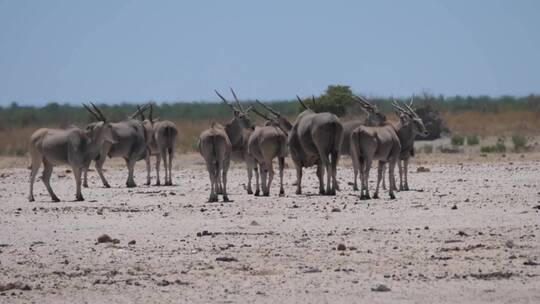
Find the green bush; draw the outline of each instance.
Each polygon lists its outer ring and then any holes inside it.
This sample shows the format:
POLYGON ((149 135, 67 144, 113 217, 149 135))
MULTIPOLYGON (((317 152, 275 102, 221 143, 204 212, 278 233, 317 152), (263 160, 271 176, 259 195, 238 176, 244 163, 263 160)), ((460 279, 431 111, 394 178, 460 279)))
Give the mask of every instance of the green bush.
POLYGON ((497 144, 489 146, 482 146, 481 148, 481 152, 484 153, 502 153, 506 152, 506 147, 503 142, 498 142, 497 144))
POLYGON ((478 145, 479 143, 479 139, 478 135, 474 134, 470 135, 469 135, 465 138, 467 139, 467 143, 469 146, 478 145))
POLYGON ((452 135, 451 141, 452 145, 458 146, 462 146, 463 145, 465 141, 465 137, 462 135, 457 134, 453 136, 452 135))
MULTIPOLYGON (((339 85, 329 85, 326 90, 324 94, 318 97, 304 100, 305 104, 312 109, 317 113, 328 112, 332 113, 338 116, 343 116, 346 114, 347 108, 354 104, 353 94, 349 86, 339 85)), ((299 104, 299 110, 302 111, 304 110, 299 104)))
POLYGON ((512 141, 514 146, 514 150, 517 151, 524 151, 527 145, 527 139, 526 137, 521 135, 516 134, 512 136, 512 141))

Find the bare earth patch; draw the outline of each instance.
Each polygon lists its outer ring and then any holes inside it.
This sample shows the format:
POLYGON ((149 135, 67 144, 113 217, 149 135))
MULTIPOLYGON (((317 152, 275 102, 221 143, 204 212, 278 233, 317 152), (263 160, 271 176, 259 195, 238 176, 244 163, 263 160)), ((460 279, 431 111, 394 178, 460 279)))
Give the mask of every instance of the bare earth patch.
POLYGON ((63 202, 52 203, 41 181, 36 182, 36 203, 27 203, 29 171, 21 165, 0 168, 0 303, 56 302, 79 303, 152 303, 207 302, 230 303, 257 302, 364 303, 540 303, 540 163, 535 156, 509 156, 505 158, 461 161, 417 160, 410 168, 409 178, 413 191, 397 193, 397 200, 390 200, 384 190, 379 200, 361 201, 348 184, 353 173, 346 159, 338 174, 342 189, 336 197, 318 196, 314 170, 305 171, 304 195, 294 195, 294 173, 292 169, 285 170, 286 196, 279 198, 276 178, 270 197, 254 197, 244 193, 245 169, 236 164, 230 173, 230 203, 207 203, 209 179, 196 155, 177 162, 172 187, 143 186, 145 175, 142 161, 136 169, 138 188, 128 189, 124 185, 127 172, 116 162, 105 172, 113 189, 102 188, 96 173, 89 173, 91 188, 82 190, 87 201, 74 203, 74 184, 72 174, 56 167, 51 184, 63 202), (416 172, 419 165, 429 168, 429 172, 416 172))

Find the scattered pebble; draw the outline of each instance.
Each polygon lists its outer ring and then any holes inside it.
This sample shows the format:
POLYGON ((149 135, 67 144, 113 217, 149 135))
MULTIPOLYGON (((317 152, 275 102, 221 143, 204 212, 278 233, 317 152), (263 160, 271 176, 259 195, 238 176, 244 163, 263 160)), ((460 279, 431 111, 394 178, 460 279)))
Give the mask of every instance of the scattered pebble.
POLYGON ((377 286, 371 288, 371 291, 378 292, 387 292, 391 291, 391 289, 385 285, 383 284, 380 284, 376 285, 377 286))

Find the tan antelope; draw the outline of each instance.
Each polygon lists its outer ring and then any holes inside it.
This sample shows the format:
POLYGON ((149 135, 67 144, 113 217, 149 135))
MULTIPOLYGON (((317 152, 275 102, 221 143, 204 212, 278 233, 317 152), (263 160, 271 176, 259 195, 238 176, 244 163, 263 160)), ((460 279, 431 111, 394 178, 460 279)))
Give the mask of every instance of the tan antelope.
POLYGON ((301 194, 302 168, 317 165, 317 174, 319 181, 319 194, 328 195, 335 195, 338 187, 336 177, 337 166, 339 159, 342 139, 343 127, 336 115, 329 113, 317 113, 305 105, 301 99, 297 96, 299 103, 303 106, 304 110, 298 115, 288 136, 288 140, 289 150, 295 166, 297 174, 297 187, 296 194, 301 194), (323 181, 325 170, 327 175, 326 190, 323 181))
MULTIPOLYGON (((417 114, 412 107, 413 106, 414 96, 411 99, 409 104, 404 103, 400 103, 394 99, 393 106, 397 111, 399 118, 399 122, 394 126, 401 145, 400 156, 398 162, 398 168, 400 180, 400 184, 399 191, 409 191, 408 180, 408 164, 410 157, 414 156, 414 142, 417 135, 424 137, 428 135, 428 133, 422 120, 417 114)), ((383 189, 385 189, 385 181, 384 174, 385 170, 383 168, 383 189)))
MULTIPOLYGON (((287 132, 280 126, 278 121, 260 112, 254 106, 252 111, 266 120, 265 126, 260 127, 256 127, 249 139, 248 144, 248 152, 258 163, 263 195, 269 197, 270 189, 274 177, 273 160, 277 156, 278 160, 280 183, 280 187, 279 196, 284 195, 283 180, 284 168, 287 151, 287 132)), ((259 184, 257 178, 255 196, 259 196, 259 184)))
MULTIPOLYGON (((142 111, 146 110, 149 105, 145 105, 143 108, 139 108, 134 114, 122 121, 115 123, 110 123, 113 137, 116 143, 105 143, 102 147, 101 151, 95 161, 95 167, 105 188, 111 188, 103 174, 102 169, 106 158, 120 157, 125 160, 128 170, 128 175, 126 183, 126 187, 137 187, 134 178, 134 167, 136 162, 146 158, 147 152, 147 147, 145 139, 145 130, 141 121, 135 119, 142 111)), ((88 166, 84 173, 84 187, 88 187, 87 178, 88 166)), ((90 123, 86 128, 93 128, 96 123, 90 123)))
POLYGON ((60 201, 51 188, 50 181, 54 165, 70 165, 75 178, 76 186, 76 200, 80 201, 84 200, 81 191, 81 176, 82 172, 89 164, 92 160, 98 156, 104 144, 114 144, 116 140, 112 139, 111 126, 97 106, 91 103, 93 110, 84 104, 83 106, 99 121, 85 130, 75 127, 71 127, 67 129, 54 129, 42 128, 35 131, 30 138, 30 145, 29 149, 31 158, 31 167, 30 182, 29 201, 34 201, 33 187, 36 175, 42 162, 44 166, 42 180, 53 201, 57 202, 60 201))
POLYGON ((209 202, 218 202, 218 194, 223 194, 223 201, 228 202, 230 201, 227 193, 227 173, 229 168, 232 149, 232 146, 224 127, 219 124, 212 123, 211 127, 200 134, 197 145, 200 153, 203 157, 205 161, 209 175, 211 186, 209 202))
MULTIPOLYGON (((341 155, 351 155, 351 140, 350 140, 352 131, 362 125, 367 126, 381 126, 385 124, 387 120, 385 115, 379 111, 378 107, 372 104, 367 100, 363 97, 359 96, 353 96, 353 99, 358 102, 362 110, 366 112, 367 116, 364 121, 358 120, 354 120, 343 123, 343 139, 341 147, 341 155)), ((359 164, 353 165, 354 176, 353 185, 353 190, 358 191, 357 179, 358 181, 358 172, 359 164)), ((356 161, 353 157, 352 160, 354 162, 356 161)), ((384 179, 383 182, 384 185, 384 179)))
POLYGON ((353 159, 353 166, 359 166, 354 170, 359 170, 361 182, 361 192, 360 199, 370 199, 368 187, 369 173, 373 160, 379 160, 377 183, 373 198, 378 198, 379 185, 382 179, 382 175, 384 168, 384 164, 389 163, 389 176, 390 180, 389 191, 389 195, 391 199, 395 199, 394 189, 396 189, 394 171, 396 163, 398 162, 401 149, 401 145, 394 126, 387 122, 385 125, 372 127, 364 126, 360 126, 353 130, 350 137, 351 143, 351 156, 353 159))
POLYGON ((147 179, 146 185, 151 185, 151 170, 150 159, 151 155, 156 156, 156 171, 157 177, 155 185, 161 185, 159 168, 161 160, 163 159, 165 175, 165 185, 172 185, 172 163, 174 155, 176 137, 178 133, 176 125, 172 122, 168 120, 163 120, 163 121, 153 118, 153 105, 150 104, 149 116, 147 120, 141 111, 141 116, 146 134, 146 141, 149 152, 146 157, 147 179))
POLYGON ((255 172, 256 179, 258 179, 258 168, 255 160, 248 152, 248 144, 249 138, 254 129, 254 126, 249 117, 249 112, 252 108, 251 106, 246 109, 243 108, 233 89, 231 88, 231 92, 235 100, 236 105, 229 103, 216 89, 215 92, 224 103, 229 106, 234 116, 232 120, 225 125, 225 131, 232 145, 232 150, 231 159, 245 162, 247 167, 248 180, 247 191, 248 194, 253 194, 252 187, 252 182, 253 172, 255 172))

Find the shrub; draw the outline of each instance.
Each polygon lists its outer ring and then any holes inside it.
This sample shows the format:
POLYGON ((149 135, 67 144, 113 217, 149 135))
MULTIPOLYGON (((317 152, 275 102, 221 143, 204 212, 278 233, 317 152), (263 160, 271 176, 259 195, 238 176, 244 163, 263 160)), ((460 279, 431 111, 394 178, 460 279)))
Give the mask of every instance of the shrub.
POLYGON ((481 148, 481 152, 484 153, 502 153, 506 152, 506 147, 503 142, 499 142, 494 145, 488 146, 482 146, 481 148))
POLYGON ((525 149, 527 145, 527 139, 526 137, 521 135, 516 134, 512 136, 512 141, 514 146, 514 150, 517 151, 521 151, 525 149))
POLYGON ((478 135, 474 134, 470 134, 472 135, 468 135, 466 139, 467 139, 467 143, 469 146, 478 145, 479 143, 479 139, 478 135))
POLYGON ((453 136, 452 135, 451 141, 452 145, 459 146, 463 145, 465 141, 465 137, 462 135, 457 134, 453 136))

